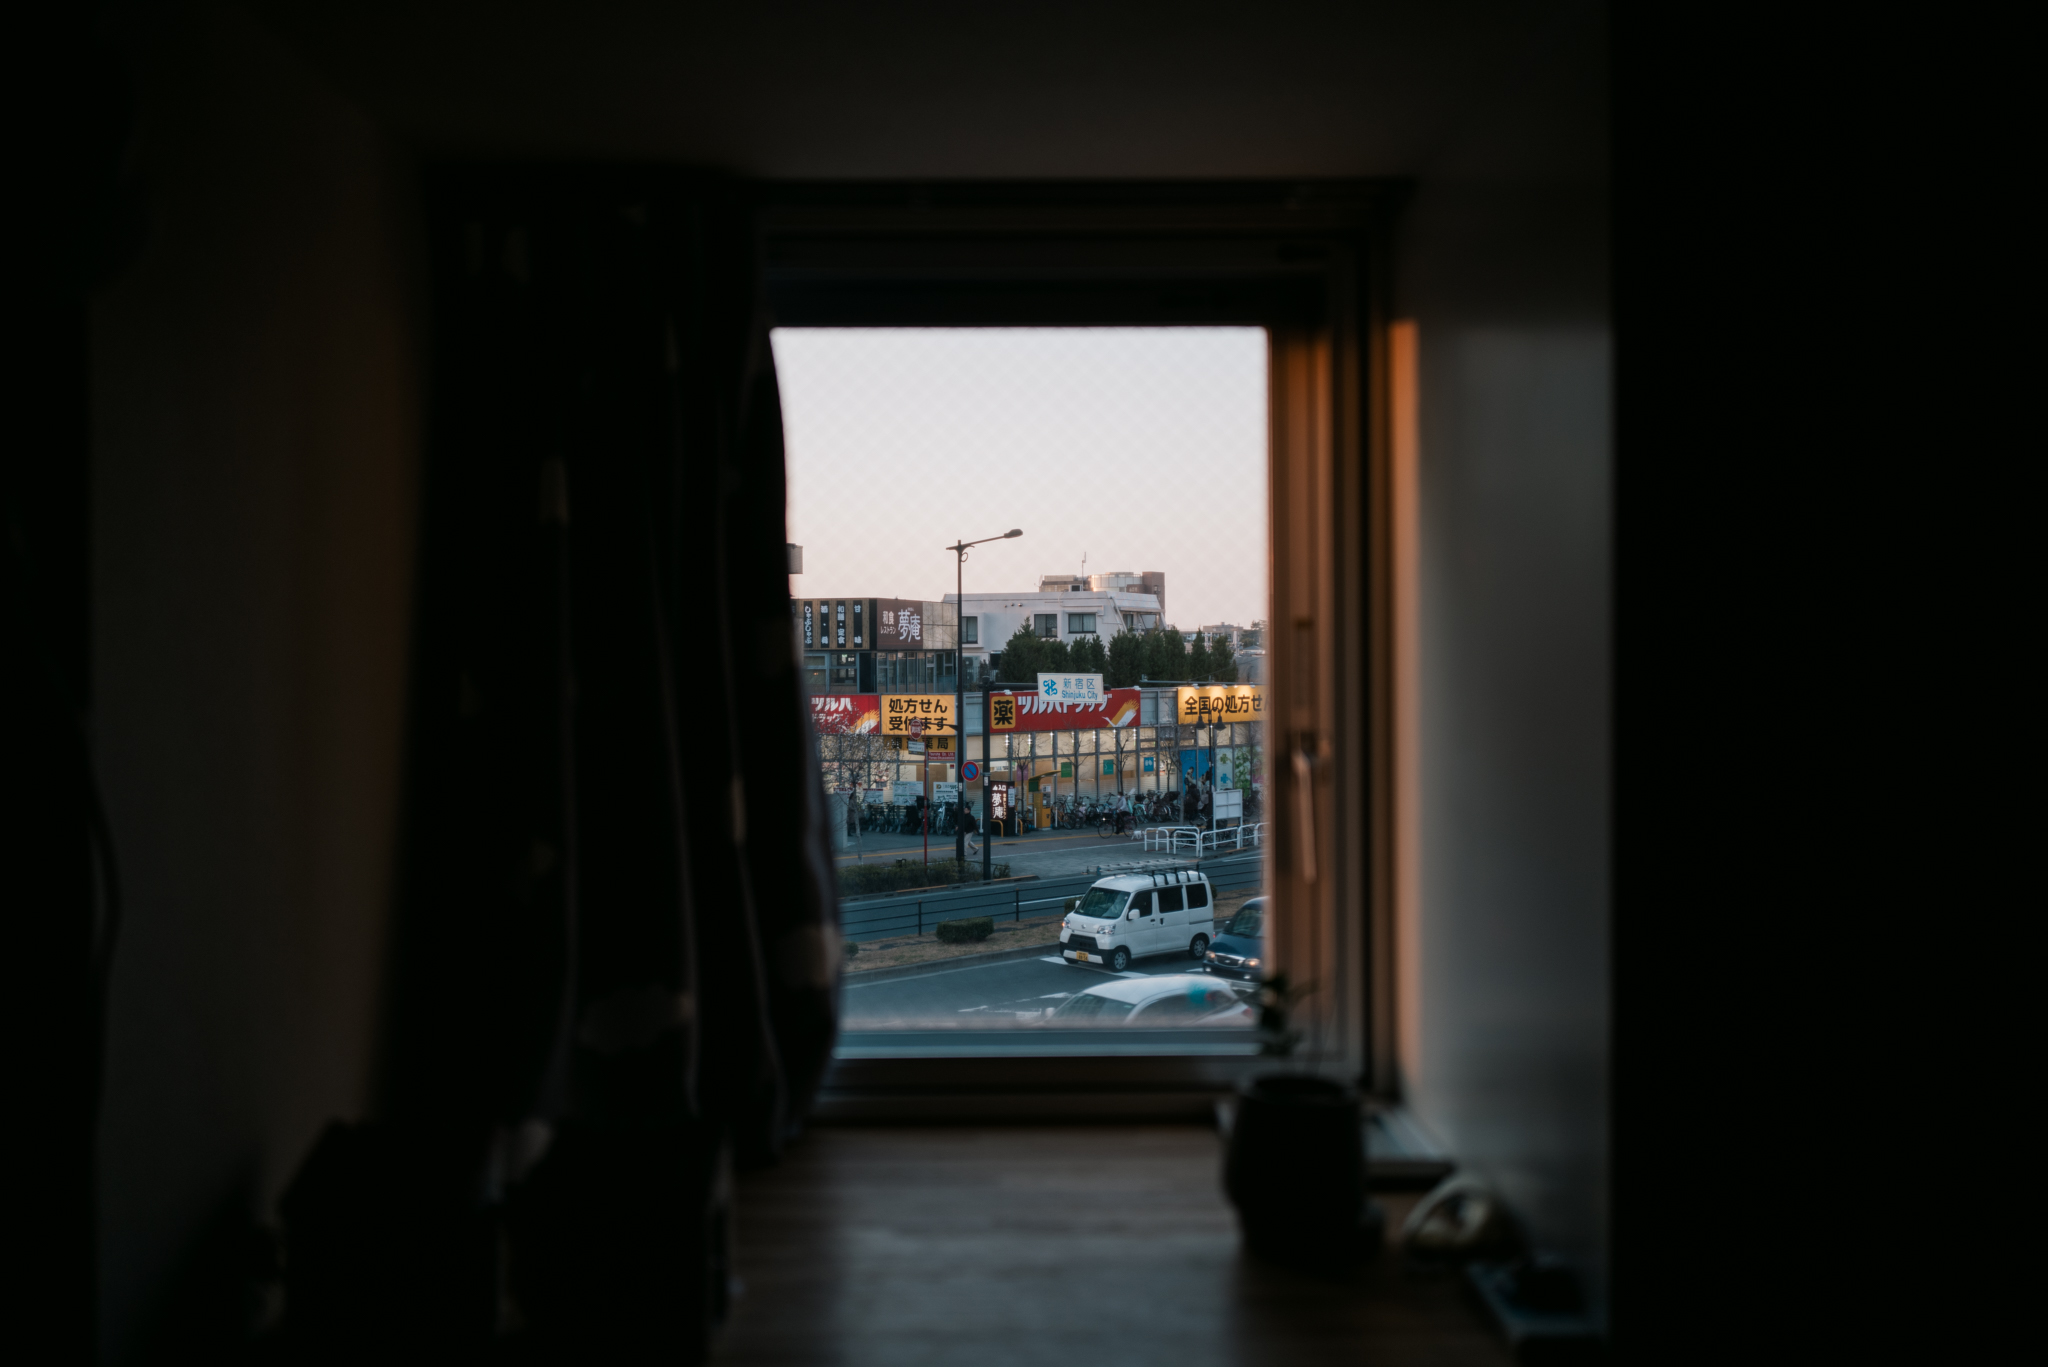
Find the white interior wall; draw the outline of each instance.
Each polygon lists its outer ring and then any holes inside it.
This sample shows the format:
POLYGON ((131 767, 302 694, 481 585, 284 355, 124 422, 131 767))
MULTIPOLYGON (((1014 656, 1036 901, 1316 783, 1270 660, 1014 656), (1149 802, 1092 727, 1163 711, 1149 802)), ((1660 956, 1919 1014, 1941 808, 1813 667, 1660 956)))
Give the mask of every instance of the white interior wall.
POLYGON ((1594 10, 1565 16, 1515 80, 1478 108, 1422 174, 1399 241, 1396 314, 1414 321, 1418 345, 1417 738, 1419 935, 1402 1016, 1420 1036, 1403 1041, 1404 1090, 1415 1111, 1462 1161, 1498 1183, 1542 1242, 1604 1273, 1606 1238, 1610 758, 1611 327, 1608 319, 1603 29, 1594 10))

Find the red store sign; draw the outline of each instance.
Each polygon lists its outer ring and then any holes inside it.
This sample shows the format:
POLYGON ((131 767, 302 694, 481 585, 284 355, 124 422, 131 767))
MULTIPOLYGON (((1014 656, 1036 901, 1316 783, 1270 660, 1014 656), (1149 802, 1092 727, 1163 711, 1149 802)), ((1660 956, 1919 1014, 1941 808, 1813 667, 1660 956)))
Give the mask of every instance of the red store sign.
POLYGON ((1124 728, 1135 725, 1139 712, 1140 689, 1136 688, 1107 689, 1104 701, 1093 705, 1045 700, 1031 690, 995 692, 990 699, 990 731, 996 733, 1058 731, 1082 729, 1124 728))

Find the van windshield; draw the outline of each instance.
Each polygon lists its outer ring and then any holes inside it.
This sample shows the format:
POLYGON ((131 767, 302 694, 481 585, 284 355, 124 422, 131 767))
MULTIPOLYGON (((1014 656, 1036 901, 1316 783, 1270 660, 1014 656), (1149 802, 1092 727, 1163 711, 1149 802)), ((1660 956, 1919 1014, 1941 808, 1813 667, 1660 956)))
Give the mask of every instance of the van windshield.
POLYGON ((1248 938, 1261 938, 1265 908, 1262 900, 1253 900, 1242 907, 1224 924, 1223 933, 1248 938))
POLYGON ((1074 908, 1075 914, 1101 919, 1114 919, 1120 916, 1130 895, 1125 891, 1098 886, 1091 887, 1074 908))

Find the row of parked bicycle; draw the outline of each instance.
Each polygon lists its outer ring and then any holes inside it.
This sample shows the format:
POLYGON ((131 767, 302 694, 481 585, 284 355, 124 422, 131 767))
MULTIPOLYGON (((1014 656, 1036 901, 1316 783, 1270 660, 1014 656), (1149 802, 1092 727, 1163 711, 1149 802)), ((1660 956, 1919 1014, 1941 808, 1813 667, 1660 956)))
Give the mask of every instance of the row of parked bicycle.
MULTIPOLYGON (((1052 829, 1093 830, 1102 838, 1137 834, 1152 825, 1185 825, 1207 830, 1210 822, 1206 803, 1192 793, 1186 799, 1171 792, 1132 795, 1129 810, 1120 810, 1113 800, 1068 794, 1055 796, 1045 808, 1052 829)), ((848 818, 861 832, 877 834, 919 834, 925 809, 916 804, 869 803, 852 803, 848 818)), ((931 808, 930 836, 950 838, 954 833, 956 812, 950 805, 936 804, 931 808)), ((1245 806, 1245 820, 1252 823, 1259 819, 1257 794, 1248 796, 1245 806)), ((1035 828, 1035 808, 1025 807, 1022 814, 1025 829, 1035 828)))
MULTIPOLYGON (((852 817, 862 832, 884 834, 918 834, 922 829, 922 808, 916 804, 857 803, 852 806, 852 817)), ((932 807, 930 835, 952 837, 955 829, 955 810, 949 805, 939 804, 932 807)))

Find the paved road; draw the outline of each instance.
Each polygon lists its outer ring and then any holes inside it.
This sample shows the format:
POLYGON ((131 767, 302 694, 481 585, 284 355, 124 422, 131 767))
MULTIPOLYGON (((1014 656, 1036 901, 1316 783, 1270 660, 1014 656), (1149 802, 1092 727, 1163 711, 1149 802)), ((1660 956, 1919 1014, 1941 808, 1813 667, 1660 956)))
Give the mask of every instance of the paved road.
MULTIPOLYGON (((849 1030, 919 1025, 1015 1024, 1026 1018, 1036 1018, 1071 995, 1114 976, 1106 967, 1068 963, 1054 953, 1045 958, 1022 959, 967 967, 883 982, 849 984, 845 990, 842 1023, 849 1030)), ((1195 971, 1196 965, 1183 952, 1138 960, 1121 977, 1139 977, 1195 971)))
MULTIPOLYGON (((1188 856, 1145 851, 1140 841, 1129 837, 1102 839, 1091 831, 1049 831, 1016 838, 998 838, 993 853, 994 861, 1010 863, 1013 875, 1033 874, 1048 877, 1086 873, 1102 867, 1158 864, 1167 866, 1187 864, 1188 856)), ((921 858, 924 848, 917 837, 868 834, 863 835, 863 851, 839 851, 834 857, 843 868, 859 861, 889 863, 901 858, 921 858)), ((954 846, 950 838, 934 841, 930 852, 933 859, 951 859, 954 846)))

